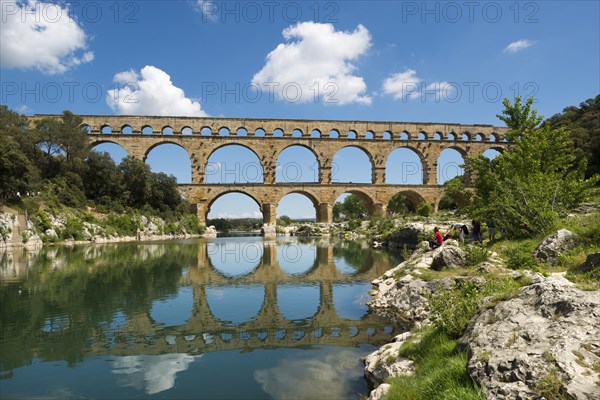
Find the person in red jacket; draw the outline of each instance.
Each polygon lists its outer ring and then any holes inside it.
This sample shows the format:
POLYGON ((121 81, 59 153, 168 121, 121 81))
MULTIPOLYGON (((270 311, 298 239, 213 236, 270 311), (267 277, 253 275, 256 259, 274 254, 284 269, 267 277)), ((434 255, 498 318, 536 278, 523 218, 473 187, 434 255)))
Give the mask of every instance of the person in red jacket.
POLYGON ((433 240, 429 240, 429 244, 431 250, 432 249, 439 247, 443 242, 443 238, 440 232, 439 231, 439 227, 436 226, 434 229, 434 235, 435 235, 433 240))

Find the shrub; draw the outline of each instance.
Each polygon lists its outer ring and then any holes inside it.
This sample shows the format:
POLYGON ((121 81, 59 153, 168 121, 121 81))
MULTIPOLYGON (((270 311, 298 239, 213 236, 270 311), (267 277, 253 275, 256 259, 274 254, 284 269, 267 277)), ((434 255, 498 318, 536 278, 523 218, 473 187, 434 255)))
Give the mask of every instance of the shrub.
POLYGON ((539 262, 532 255, 533 247, 531 241, 527 241, 518 244, 515 248, 508 250, 507 267, 515 270, 524 269, 528 269, 534 271, 541 272, 541 266, 539 262))
POLYGON ((482 246, 478 246, 474 245, 475 246, 468 246, 466 249, 467 253, 466 262, 467 266, 475 266, 487 260, 489 255, 488 249, 482 246))
POLYGON ((425 202, 421 202, 417 207, 417 213, 422 216, 427 216, 431 215, 433 210, 431 204, 425 202))
POLYGON ((76 218, 69 218, 66 222, 64 228, 61 233, 61 239, 67 239, 71 238, 75 240, 84 240, 83 233, 83 223, 80 219, 76 218))
POLYGON ((110 214, 106 221, 107 225, 114 228, 117 234, 121 236, 136 236, 138 229, 138 224, 135 217, 126 214, 120 215, 110 214))
POLYGON ((472 282, 458 282, 454 288, 449 290, 440 290, 432 294, 429 299, 431 311, 431 318, 434 326, 450 336, 457 338, 463 333, 469 321, 476 313, 478 308, 478 304, 477 300, 481 298, 481 294, 477 286, 472 282))
POLYGON ((36 213, 37 222, 36 227, 40 232, 44 232, 47 230, 52 228, 52 226, 50 220, 48 216, 45 212, 41 210, 36 213))

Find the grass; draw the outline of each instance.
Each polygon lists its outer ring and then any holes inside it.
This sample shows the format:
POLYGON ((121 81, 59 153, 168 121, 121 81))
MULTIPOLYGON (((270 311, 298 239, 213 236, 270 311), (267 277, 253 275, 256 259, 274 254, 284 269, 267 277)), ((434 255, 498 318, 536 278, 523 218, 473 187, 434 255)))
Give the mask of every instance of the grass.
POLYGON ((470 378, 467 371, 468 355, 459 351, 455 341, 439 330, 428 328, 415 336, 422 336, 420 341, 409 341, 403 344, 399 351, 399 355, 411 359, 415 364, 416 374, 411 376, 403 376, 392 378, 387 382, 392 385, 385 399, 392 400, 439 400, 457 400, 484 399, 483 395, 470 378))

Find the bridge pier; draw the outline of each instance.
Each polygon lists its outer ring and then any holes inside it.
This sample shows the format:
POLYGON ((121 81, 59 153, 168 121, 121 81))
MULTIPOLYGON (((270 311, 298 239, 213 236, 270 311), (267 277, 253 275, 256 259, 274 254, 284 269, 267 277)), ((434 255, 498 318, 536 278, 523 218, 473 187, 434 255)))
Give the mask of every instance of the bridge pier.
POLYGON ((331 204, 327 203, 319 203, 316 207, 316 218, 317 222, 327 223, 331 223, 332 221, 332 213, 333 207, 331 204))
POLYGON ((387 214, 387 204, 379 203, 374 203, 371 208, 371 215, 377 217, 385 217, 387 214))
POLYGON ((261 207, 261 209, 263 216, 263 224, 276 224, 276 214, 277 204, 267 203, 263 203, 261 207))

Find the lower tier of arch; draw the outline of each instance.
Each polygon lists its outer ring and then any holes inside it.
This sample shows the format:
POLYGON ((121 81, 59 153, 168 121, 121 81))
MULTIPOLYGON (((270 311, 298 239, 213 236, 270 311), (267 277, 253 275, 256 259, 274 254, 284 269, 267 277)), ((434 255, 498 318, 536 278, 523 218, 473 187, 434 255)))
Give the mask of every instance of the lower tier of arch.
POLYGON ((301 185, 295 184, 183 184, 178 186, 180 193, 195 207, 200 223, 205 223, 212 204, 220 197, 229 193, 239 193, 247 195, 255 201, 263 215, 263 223, 268 224, 275 224, 277 207, 281 199, 288 194, 295 193, 304 195, 312 202, 315 209, 317 222, 331 223, 333 215, 333 206, 339 196, 345 193, 350 193, 359 196, 365 204, 370 215, 385 215, 387 211, 387 206, 391 198, 398 193, 403 194, 415 204, 422 202, 430 203, 435 213, 443 193, 443 185, 404 185, 382 184, 332 184, 306 183, 301 185))

